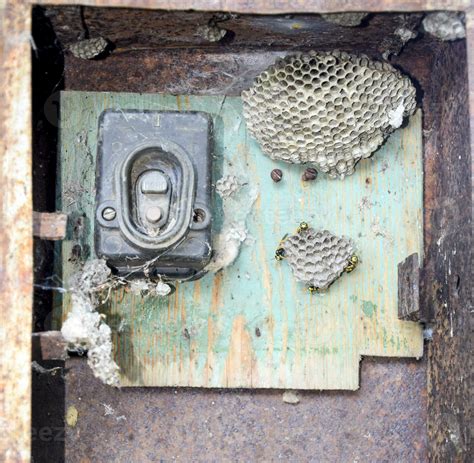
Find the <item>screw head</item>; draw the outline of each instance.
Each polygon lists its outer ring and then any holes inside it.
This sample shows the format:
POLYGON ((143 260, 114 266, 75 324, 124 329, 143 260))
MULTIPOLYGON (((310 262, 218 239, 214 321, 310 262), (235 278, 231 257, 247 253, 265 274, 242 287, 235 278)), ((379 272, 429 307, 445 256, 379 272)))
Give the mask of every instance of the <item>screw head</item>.
POLYGON ((276 182, 276 183, 281 181, 283 176, 283 172, 279 169, 273 169, 271 172, 271 177, 274 182, 276 182))
POLYGON ((111 221, 115 219, 116 217, 116 211, 114 208, 110 207, 106 207, 102 212, 102 216, 104 220, 111 221))
POLYGON ((311 168, 311 167, 305 170, 302 176, 302 180, 305 181, 312 181, 316 179, 318 174, 317 170, 315 168, 311 168))

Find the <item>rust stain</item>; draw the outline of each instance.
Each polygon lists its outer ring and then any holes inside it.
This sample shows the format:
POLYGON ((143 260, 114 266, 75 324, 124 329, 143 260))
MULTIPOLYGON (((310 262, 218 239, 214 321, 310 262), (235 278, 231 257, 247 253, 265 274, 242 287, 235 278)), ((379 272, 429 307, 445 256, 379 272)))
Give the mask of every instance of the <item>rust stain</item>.
POLYGON ((223 383, 230 387, 251 387, 255 378, 255 373, 256 361, 252 347, 251 335, 246 327, 246 320, 243 315, 239 315, 234 319, 232 327, 232 333, 227 356, 224 367, 223 377, 223 383))
POLYGON ((186 323, 186 302, 184 296, 181 300, 180 309, 181 307, 181 318, 182 326, 184 327, 186 323))
POLYGON ((206 362, 204 366, 205 385, 209 386, 212 378, 214 362, 214 351, 213 353, 214 337, 215 336, 214 329, 215 329, 213 319, 210 317, 208 317, 207 343, 207 355, 206 362))
POLYGON ((179 312, 179 289, 177 286, 176 289, 174 296, 174 303, 173 310, 174 320, 178 320, 177 319, 179 312))
POLYGON ((167 320, 169 323, 171 316, 171 302, 172 298, 170 297, 168 297, 167 302, 167 320))
POLYGON ((200 281, 196 281, 194 284, 194 291, 193 298, 196 303, 196 304, 200 304, 201 300, 201 283, 200 281))
POLYGON ((223 276, 222 272, 218 272, 215 277, 213 283, 212 292, 210 312, 214 314, 218 312, 218 307, 221 302, 221 295, 223 279, 223 276))
POLYGON ((272 291, 271 278, 268 266, 268 261, 266 258, 264 242, 265 242, 264 237, 263 231, 259 225, 259 235, 260 239, 259 240, 260 262, 263 263, 263 283, 266 293, 267 304, 271 305, 272 291))

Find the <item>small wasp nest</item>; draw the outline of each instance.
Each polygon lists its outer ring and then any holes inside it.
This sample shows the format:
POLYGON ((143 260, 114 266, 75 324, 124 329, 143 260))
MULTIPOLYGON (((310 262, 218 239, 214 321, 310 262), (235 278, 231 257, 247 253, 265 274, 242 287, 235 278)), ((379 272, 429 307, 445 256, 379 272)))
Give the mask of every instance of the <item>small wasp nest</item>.
POLYGON ((75 43, 69 46, 69 50, 75 57, 83 59, 92 59, 98 56, 104 52, 108 46, 108 42, 102 37, 98 37, 96 38, 83 40, 75 43))
POLYGON ((465 28, 463 20, 463 15, 457 12, 435 12, 427 15, 423 20, 423 27, 425 31, 443 41, 451 41, 465 38, 466 34, 465 28))
POLYGON ((224 38, 227 33, 227 30, 222 28, 215 24, 209 24, 211 25, 202 26, 197 29, 197 34, 201 37, 210 42, 217 42, 224 38))
POLYGON ((349 272, 354 269, 358 261, 353 243, 345 237, 339 237, 326 230, 318 231, 306 226, 300 227, 297 233, 285 239, 276 253, 287 260, 296 279, 307 284, 310 290, 326 290, 344 271, 349 272))
POLYGON ((228 175, 223 177, 216 182, 216 191, 222 198, 226 198, 231 196, 239 190, 241 186, 236 176, 232 175, 228 175))
POLYGON ((356 12, 352 13, 337 13, 321 14, 322 18, 331 23, 340 25, 346 27, 356 27, 360 25, 368 15, 368 13, 358 13, 356 12))
POLYGON ((416 104, 414 87, 408 78, 403 76, 389 64, 372 61, 365 56, 355 56, 340 52, 321 53, 312 52, 285 57, 258 76, 253 86, 242 94, 244 113, 249 131, 260 144, 264 153, 273 159, 294 163, 311 163, 333 178, 341 178, 354 172, 355 166, 360 159, 369 157, 383 142, 388 135, 400 126, 404 117, 413 114, 416 104))

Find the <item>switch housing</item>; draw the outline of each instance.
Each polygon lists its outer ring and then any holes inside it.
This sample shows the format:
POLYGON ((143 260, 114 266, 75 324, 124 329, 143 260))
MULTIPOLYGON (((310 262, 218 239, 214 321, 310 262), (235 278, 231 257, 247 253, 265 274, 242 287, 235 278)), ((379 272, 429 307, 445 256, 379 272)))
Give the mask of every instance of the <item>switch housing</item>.
POLYGON ((96 178, 96 206, 95 245, 97 257, 104 257, 118 273, 130 277, 159 276, 171 279, 194 279, 201 276, 211 256, 211 170, 212 148, 212 119, 204 112, 177 112, 130 110, 106 110, 100 115, 96 178))

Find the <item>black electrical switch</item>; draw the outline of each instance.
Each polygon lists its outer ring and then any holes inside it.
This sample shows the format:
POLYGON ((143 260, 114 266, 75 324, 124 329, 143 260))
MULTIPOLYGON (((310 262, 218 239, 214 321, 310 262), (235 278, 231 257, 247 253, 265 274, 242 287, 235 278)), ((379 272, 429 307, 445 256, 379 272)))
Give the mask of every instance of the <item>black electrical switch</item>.
POLYGON ((161 111, 115 110, 103 111, 99 121, 99 129, 96 180, 96 203, 95 246, 98 257, 102 257, 123 276, 138 277, 158 275, 171 279, 192 279, 201 276, 211 256, 211 170, 212 148, 212 120, 207 114, 198 112, 165 112, 161 111))

